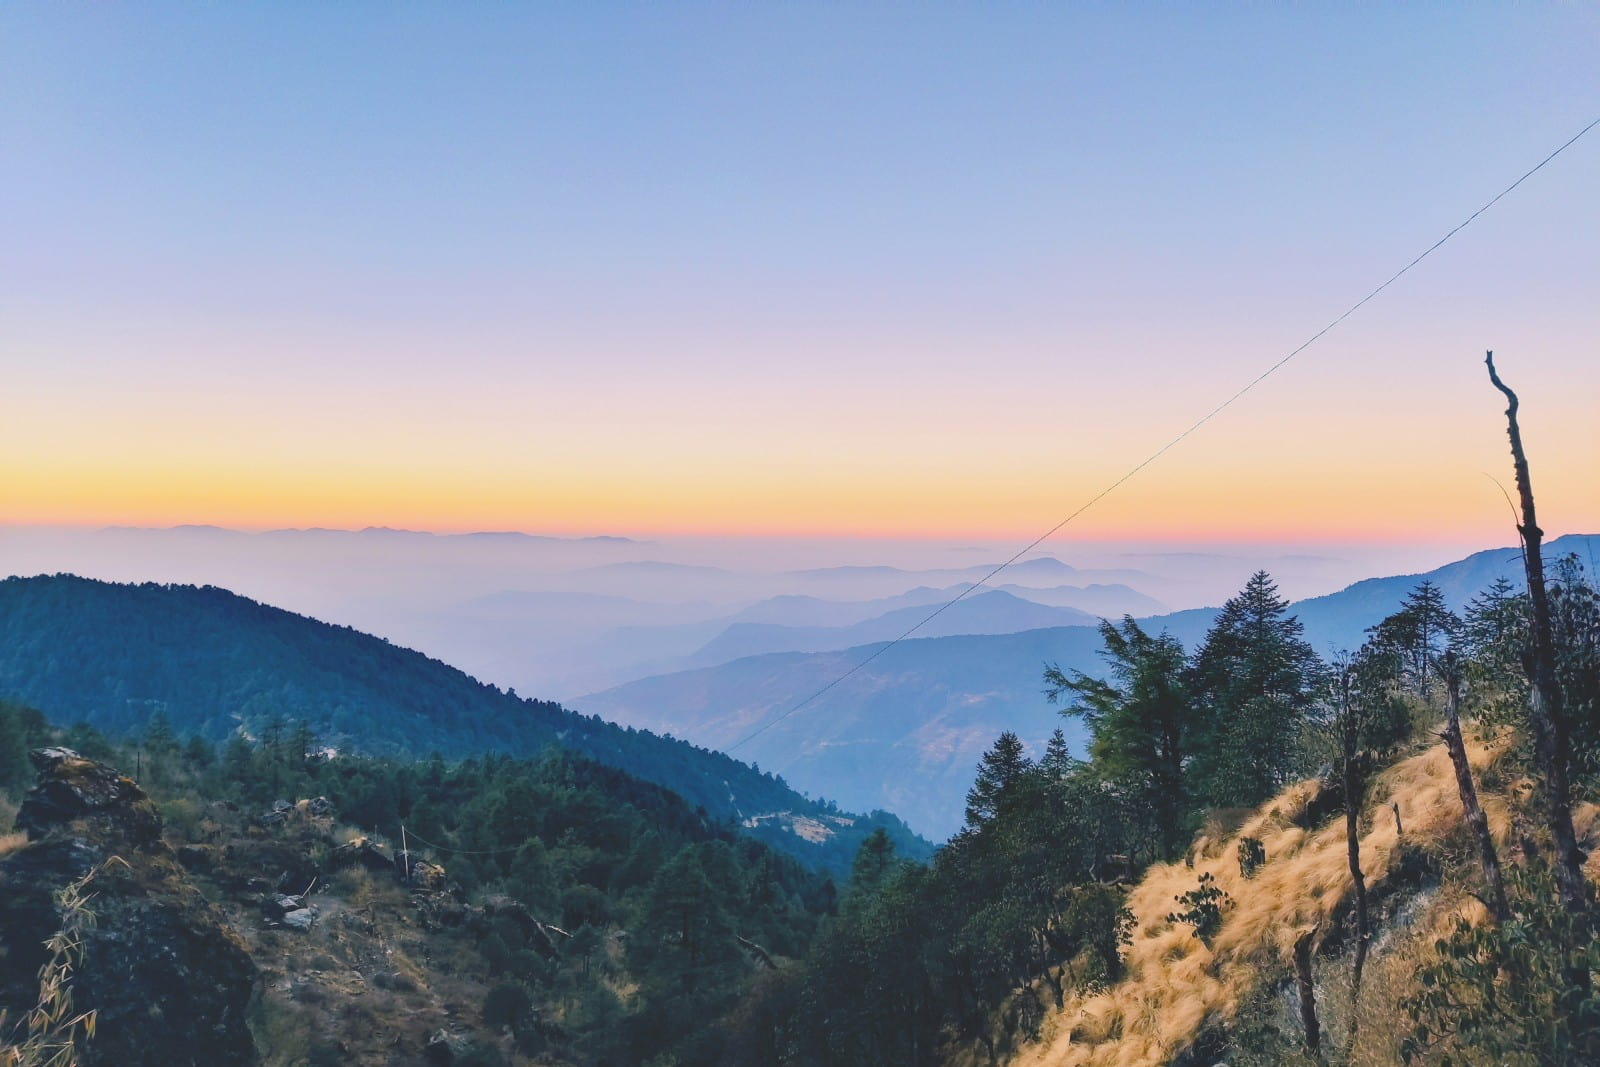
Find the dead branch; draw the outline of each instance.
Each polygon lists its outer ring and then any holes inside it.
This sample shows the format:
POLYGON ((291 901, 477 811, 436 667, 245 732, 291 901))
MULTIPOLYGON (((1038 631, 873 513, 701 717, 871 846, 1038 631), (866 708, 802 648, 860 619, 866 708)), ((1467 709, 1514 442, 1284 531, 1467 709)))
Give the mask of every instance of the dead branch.
POLYGON ((1529 719, 1536 765, 1544 780, 1546 816, 1555 853, 1554 870, 1563 904, 1570 912, 1579 913, 1587 908, 1587 892, 1582 867, 1583 860, 1573 827, 1568 769, 1568 731, 1555 674, 1553 632, 1541 553, 1543 531, 1538 527, 1528 462, 1520 433, 1517 395, 1497 375, 1491 350, 1485 360, 1491 382, 1507 399, 1506 417, 1522 516, 1518 530, 1524 550, 1524 566, 1531 605, 1533 638, 1531 653, 1529 719))

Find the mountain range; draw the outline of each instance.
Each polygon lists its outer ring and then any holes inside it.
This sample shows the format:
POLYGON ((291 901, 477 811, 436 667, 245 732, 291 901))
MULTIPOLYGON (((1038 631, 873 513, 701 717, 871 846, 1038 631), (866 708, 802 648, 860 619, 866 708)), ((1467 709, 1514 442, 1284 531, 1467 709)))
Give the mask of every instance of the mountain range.
MULTIPOLYGON (((646 678, 571 701, 573 706, 607 719, 671 733, 770 767, 806 789, 823 791, 848 807, 891 809, 924 834, 942 839, 960 827, 965 795, 979 758, 1002 731, 1012 730, 1037 751, 1054 728, 1060 726, 1079 755, 1085 744, 1081 723, 1057 715, 1042 697, 1042 670, 1046 662, 1096 675, 1102 668, 1098 631, 1091 625, 1070 625, 1005 634, 913 637, 885 652, 882 641, 826 651, 758 655, 714 666, 646 678)), ((1303 623, 1307 640, 1323 655, 1360 645, 1366 629, 1397 609, 1404 597, 1424 579, 1433 581, 1455 611, 1497 577, 1521 583, 1520 553, 1514 547, 1484 551, 1427 572, 1362 580, 1337 593, 1296 601, 1291 610, 1303 623)), ((1146 629, 1170 632, 1192 650, 1203 638, 1217 613, 1209 607, 1143 618, 1146 629)), ((1574 553, 1586 565, 1600 553, 1600 536, 1569 534, 1545 545, 1547 560, 1574 553)))

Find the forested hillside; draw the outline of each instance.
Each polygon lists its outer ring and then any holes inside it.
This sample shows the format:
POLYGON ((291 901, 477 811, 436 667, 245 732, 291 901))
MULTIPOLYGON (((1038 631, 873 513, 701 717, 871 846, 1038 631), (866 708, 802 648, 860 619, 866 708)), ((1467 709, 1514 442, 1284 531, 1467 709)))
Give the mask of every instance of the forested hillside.
MULTIPOLYGON (((664 786, 720 820, 743 820, 781 811, 811 816, 840 815, 833 807, 799 796, 779 778, 720 754, 647 731, 628 729, 483 684, 445 664, 357 631, 293 614, 211 587, 115 584, 59 575, 0 580, 0 695, 39 708, 58 725, 83 722, 114 737, 139 736, 159 711, 175 731, 220 744, 237 735, 262 738, 271 725, 303 724, 326 746, 342 752, 389 756, 537 755, 554 744, 664 786)), ((808 842, 769 820, 748 829, 817 866, 846 870, 856 848, 876 827, 884 827, 900 846, 925 857, 930 849, 890 814, 829 820, 830 837, 808 842)))
MULTIPOLYGON (((205 990, 143 989, 105 968, 121 947, 157 959, 197 954, 166 924, 133 922, 147 893, 186 923, 203 910, 176 892, 178 881, 191 881, 218 905, 228 933, 204 935, 244 946, 259 977, 249 1021, 255 1049, 269 1066, 435 1062, 490 1067, 498 1064, 715 1063, 724 1059, 731 1013, 761 976, 805 952, 836 899, 832 880, 700 813, 665 789, 559 749, 528 761, 493 755, 456 762, 322 756, 306 731, 275 732, 254 744, 236 736, 219 752, 203 738, 180 739, 161 717, 132 744, 114 746, 86 727, 72 732, 82 754, 141 775, 115 787, 126 798, 149 792, 165 825, 162 842, 115 832, 138 809, 103 803, 91 823, 48 829, 41 856, 75 833, 74 855, 126 857, 100 870, 90 888, 107 918, 87 924, 77 1007, 99 1012, 103 1026, 83 1034, 77 1063, 118 1064, 117 1051, 151 1045, 152 1005, 174 996, 204 1006, 205 990)), ((23 752, 63 738, 30 708, 0 703, 0 811, 36 779, 23 752)), ((32 966, 0 979, 0 1062, 10 1063, 9 1025, 32 1006, 32 966)), ((53 799, 38 810, 68 814, 95 768, 70 759, 40 773, 53 799)), ((16 834, 0 840, 0 883, 20 892, 16 878, 51 878, 16 834)), ((0 902, 0 952, 31 950, 33 914, 10 899, 0 902)), ((184 1019, 177 1027, 242 1029, 239 1019, 184 1019)), ((235 950, 219 941, 197 955, 235 950)))
POLYGON ((966 803, 965 826, 928 866, 901 861, 882 840, 862 852, 839 911, 806 963, 763 991, 760 1061, 801 1065, 987 1063, 1019 1057, 1042 1064, 1573 1064, 1600 1062, 1600 1008, 1587 978, 1600 942, 1593 885, 1567 895, 1553 799, 1548 723, 1558 724, 1580 848, 1600 844, 1600 597, 1580 561, 1571 557, 1552 565, 1550 667, 1542 682, 1531 652, 1534 612, 1529 594, 1495 581, 1453 613, 1436 586, 1423 582, 1349 654, 1321 660, 1264 572, 1228 601, 1196 648, 1130 620, 1100 627, 1105 670, 1095 675, 1049 666, 1043 680, 1053 700, 1091 732, 1087 759, 1073 758, 1060 731, 1037 760, 1008 732, 984 756, 966 803))
MULTIPOLYGON (((943 840, 961 827, 961 799, 973 765, 998 733, 1010 730, 1037 756, 1050 732, 1050 720, 1038 714, 1043 706, 1037 668, 1046 661, 1093 674, 1101 671, 1101 642, 1094 626, 1060 626, 1011 634, 912 638, 874 659, 880 644, 813 654, 784 653, 737 660, 719 666, 646 678, 573 701, 576 707, 618 722, 666 732, 718 749, 742 740, 759 724, 773 724, 739 753, 783 772, 796 786, 833 797, 846 807, 891 809, 922 832, 943 840), (799 715, 779 718, 790 706, 872 658, 799 715)), ((1367 629, 1399 609, 1405 597, 1426 580, 1457 613, 1472 596, 1500 577, 1523 589, 1520 550, 1509 547, 1481 552, 1422 574, 1367 579, 1328 595, 1295 602, 1291 610, 1303 625, 1302 639, 1321 657, 1361 645, 1367 629)), ((1218 615, 1216 608, 1199 608, 1140 619, 1141 628, 1154 633, 1166 631, 1191 648, 1201 642, 1218 615)), ((1544 546, 1551 560, 1573 555, 1587 565, 1600 556, 1600 536, 1567 534, 1544 546)), ((1068 741, 1077 749, 1087 737, 1081 722, 1064 723, 1068 741)))

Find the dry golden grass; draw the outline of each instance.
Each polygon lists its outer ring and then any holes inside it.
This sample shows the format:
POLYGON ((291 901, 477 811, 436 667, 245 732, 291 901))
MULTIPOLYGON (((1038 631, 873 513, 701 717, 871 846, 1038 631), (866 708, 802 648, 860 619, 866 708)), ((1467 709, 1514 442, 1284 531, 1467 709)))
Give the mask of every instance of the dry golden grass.
POLYGON ((80 1012, 74 1010, 72 977, 84 958, 84 930, 94 924, 94 913, 88 908, 90 882, 113 864, 127 865, 115 855, 54 894, 62 917, 60 929, 44 942, 48 957, 38 973, 38 1002, 13 1025, 0 1012, 0 1067, 77 1067, 79 1047, 94 1037, 97 1017, 96 1010, 80 1012))
POLYGON ((0 835, 0 858, 19 849, 28 843, 27 835, 21 831, 8 834, 0 835))
MULTIPOLYGON (((1230 834, 1197 838, 1192 869, 1181 863, 1154 866, 1131 892, 1128 904, 1138 923, 1126 955, 1127 977, 1100 993, 1068 998, 1064 1008, 1047 1018, 1040 1042, 1020 1050, 1013 1062, 1041 1067, 1146 1067, 1167 1063, 1196 1039, 1210 1019, 1232 1019, 1267 972, 1281 974, 1290 965, 1293 942, 1309 928, 1325 928, 1354 889, 1348 867, 1344 818, 1307 832, 1289 820, 1309 797, 1310 785, 1294 786, 1238 824, 1230 834), (1208 871, 1233 901, 1210 948, 1186 926, 1167 922, 1176 896, 1194 888, 1201 874, 1208 871), (1268 858, 1249 881, 1242 877, 1237 860, 1238 838, 1259 838, 1268 858)), ((1361 824, 1361 865, 1370 887, 1387 877, 1399 840, 1390 807, 1398 804, 1408 844, 1438 847, 1463 821, 1449 758, 1440 745, 1382 771, 1373 784, 1361 824)), ((1372 1005, 1383 987, 1399 988, 1398 966, 1416 967, 1409 948, 1374 966, 1372 1005)), ((1508 822, 1503 800, 1487 795, 1482 801, 1497 836, 1504 836, 1508 822)), ((1469 741, 1469 759, 1479 771, 1493 760, 1493 752, 1469 741)), ((1442 927, 1448 916, 1432 910, 1420 926, 1442 927)), ((1392 1028, 1394 997, 1386 997, 1387 1029, 1392 1028)), ((1581 829, 1587 830, 1598 813, 1587 810, 1581 829)))

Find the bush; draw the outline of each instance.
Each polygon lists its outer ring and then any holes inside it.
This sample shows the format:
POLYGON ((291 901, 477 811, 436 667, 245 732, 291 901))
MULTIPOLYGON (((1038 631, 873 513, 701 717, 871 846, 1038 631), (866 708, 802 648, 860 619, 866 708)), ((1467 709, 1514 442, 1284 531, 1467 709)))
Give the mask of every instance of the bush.
POLYGON ((495 1045, 484 1042, 473 1042, 454 1061, 455 1067, 505 1067, 505 1057, 495 1045))
POLYGON ((1413 1024, 1401 1047, 1403 1061, 1496 1065, 1505 1063, 1568 1064, 1600 1062, 1600 992, 1593 987, 1592 973, 1600 963, 1600 941, 1591 915, 1574 916, 1561 905, 1549 867, 1538 862, 1506 870, 1511 917, 1499 926, 1488 919, 1474 925, 1458 915, 1450 931, 1434 943, 1436 957, 1418 971, 1418 991, 1402 1000, 1400 1008, 1413 1024))
POLYGON ((1222 924, 1224 910, 1232 905, 1231 897, 1216 884, 1211 872, 1205 872, 1200 877, 1197 888, 1174 898, 1177 903, 1184 906, 1184 910, 1168 914, 1167 921, 1190 925, 1198 937, 1209 947, 1222 924))
POLYGON ((505 981, 491 988, 485 998, 482 1010, 482 1019, 486 1026, 516 1026, 531 1009, 532 1005, 531 997, 522 984, 512 981, 505 981))

